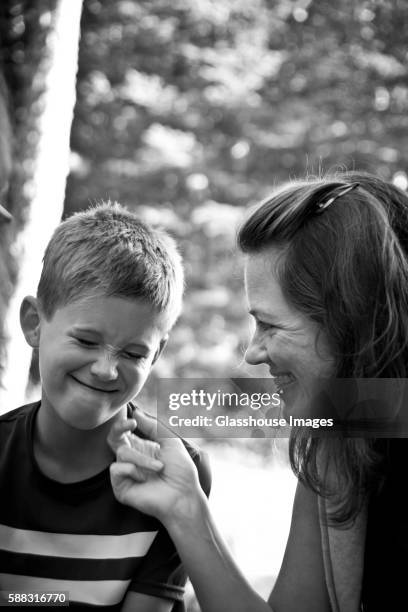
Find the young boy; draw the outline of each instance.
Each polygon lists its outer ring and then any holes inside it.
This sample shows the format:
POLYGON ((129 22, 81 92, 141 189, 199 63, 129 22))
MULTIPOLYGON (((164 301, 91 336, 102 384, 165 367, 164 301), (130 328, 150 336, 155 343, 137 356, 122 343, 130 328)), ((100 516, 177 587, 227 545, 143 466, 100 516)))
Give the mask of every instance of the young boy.
MULTIPOLYGON (((171 540, 158 521, 117 502, 111 490, 109 466, 115 458, 107 443, 107 436, 114 423, 132 416, 131 399, 137 395, 163 349, 169 332, 181 309, 183 282, 182 264, 173 240, 163 232, 150 228, 120 206, 105 204, 68 218, 57 228, 46 250, 37 297, 25 297, 21 309, 21 325, 28 344, 38 350, 42 388, 41 401, 14 410, 0 417, 0 588, 6 601, 11 594, 17 602, 33 602, 44 593, 57 595, 64 591, 72 607, 144 612, 164 612, 181 609, 185 575, 171 540)), ((202 479, 208 480, 199 452, 189 449, 202 479)))

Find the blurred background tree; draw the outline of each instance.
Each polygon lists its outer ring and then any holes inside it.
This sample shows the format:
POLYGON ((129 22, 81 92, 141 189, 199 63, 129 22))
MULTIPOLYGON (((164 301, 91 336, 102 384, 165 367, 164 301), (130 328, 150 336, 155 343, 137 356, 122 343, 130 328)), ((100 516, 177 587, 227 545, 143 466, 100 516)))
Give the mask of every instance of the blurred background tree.
POLYGON ((248 335, 239 259, 234 252, 235 229, 245 206, 266 196, 277 183, 308 174, 354 168, 376 172, 405 189, 407 185, 408 82, 406 41, 401 25, 408 22, 408 4, 402 0, 340 0, 334 4, 321 0, 166 0, 146 1, 120 0, 114 3, 85 0, 82 18, 76 108, 71 137, 72 159, 64 209, 67 215, 103 198, 117 200, 170 230, 180 242, 187 266, 186 308, 163 359, 157 364, 156 375, 220 377, 232 372, 237 375, 248 335))

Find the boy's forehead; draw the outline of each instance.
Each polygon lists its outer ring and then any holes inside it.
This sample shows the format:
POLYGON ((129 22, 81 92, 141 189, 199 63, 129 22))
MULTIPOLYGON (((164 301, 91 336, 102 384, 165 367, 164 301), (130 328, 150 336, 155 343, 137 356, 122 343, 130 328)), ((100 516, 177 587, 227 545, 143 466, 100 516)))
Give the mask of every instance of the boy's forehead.
POLYGON ((163 313, 159 313, 149 302, 140 298, 126 299, 128 298, 101 296, 88 296, 77 301, 71 302, 57 309, 53 318, 55 322, 69 328, 101 334, 112 342, 127 342, 144 340, 148 341, 159 334, 164 335, 165 321, 166 317, 163 313))

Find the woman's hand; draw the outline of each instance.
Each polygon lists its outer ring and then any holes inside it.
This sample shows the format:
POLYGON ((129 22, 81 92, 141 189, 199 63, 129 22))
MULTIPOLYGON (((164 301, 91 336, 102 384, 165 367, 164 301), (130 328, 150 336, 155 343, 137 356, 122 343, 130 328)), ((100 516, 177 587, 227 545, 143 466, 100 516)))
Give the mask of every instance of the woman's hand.
MULTIPOLYGON (((205 496, 200 486, 196 468, 181 440, 155 420, 137 410, 135 416, 137 427, 149 440, 138 437, 132 438, 131 445, 119 443, 116 462, 111 465, 111 477, 113 489, 118 501, 156 517, 166 528, 176 547, 193 585, 203 612, 217 612, 221 609, 226 612, 270 612, 270 606, 254 592, 235 564, 215 525, 205 496), (145 443, 160 444, 160 450, 155 458, 151 454, 154 448, 145 443), (161 461, 162 469, 157 469, 156 461, 161 461), (143 473, 143 482, 139 477, 143 473)), ((114 428, 110 440, 121 442, 123 433, 126 429, 126 421, 114 428)))
POLYGON ((167 526, 172 522, 182 521, 193 513, 204 495, 201 489, 196 468, 181 440, 154 419, 137 410, 135 416, 138 430, 149 439, 141 438, 133 434, 129 435, 131 420, 134 424, 134 419, 115 424, 109 437, 109 442, 113 450, 117 451, 117 460, 110 468, 113 491, 118 501, 154 516, 167 526), (124 434, 128 442, 122 441, 124 434))
POLYGON ((160 445, 152 440, 142 438, 132 433, 137 428, 137 423, 135 418, 117 421, 112 427, 107 440, 112 451, 116 456, 120 447, 129 447, 134 449, 137 454, 137 461, 135 454, 134 463, 134 468, 132 472, 133 479, 139 482, 143 482, 148 479, 149 471, 159 471, 163 468, 163 464, 157 460, 158 454, 160 450, 160 445))

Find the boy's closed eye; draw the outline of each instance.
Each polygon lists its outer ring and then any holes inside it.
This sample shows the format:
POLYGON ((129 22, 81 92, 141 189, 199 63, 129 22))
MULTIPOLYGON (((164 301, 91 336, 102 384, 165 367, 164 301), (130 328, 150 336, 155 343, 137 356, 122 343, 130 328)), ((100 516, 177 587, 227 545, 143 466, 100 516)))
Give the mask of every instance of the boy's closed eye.
POLYGON ((97 343, 88 339, 79 337, 74 337, 80 344, 84 346, 93 347, 97 345, 97 343))
POLYGON ((123 356, 127 359, 135 361, 140 360, 142 360, 146 358, 145 355, 143 355, 136 353, 125 351, 123 352, 123 356))
MULTIPOLYGON (((83 337, 77 336, 72 336, 81 346, 92 348, 97 346, 99 344, 95 341, 83 337)), ((146 356, 139 353, 134 352, 130 351, 122 351, 122 356, 127 359, 135 361, 146 359, 146 356)))

